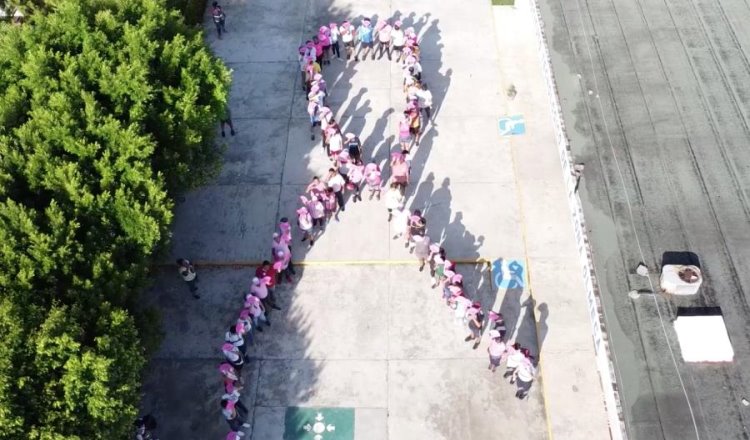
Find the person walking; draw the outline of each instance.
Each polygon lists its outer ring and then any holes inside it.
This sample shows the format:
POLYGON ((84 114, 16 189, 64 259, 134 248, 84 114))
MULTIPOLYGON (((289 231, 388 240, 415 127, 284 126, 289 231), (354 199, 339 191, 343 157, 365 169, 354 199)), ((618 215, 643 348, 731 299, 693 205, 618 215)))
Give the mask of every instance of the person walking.
MULTIPOLYGON (((357 39, 360 43, 359 49, 355 57, 355 61, 358 61, 363 50, 365 55, 361 58, 364 62, 373 47, 373 29, 371 25, 371 20, 368 18, 364 18, 361 25, 357 29, 357 39)), ((375 55, 374 50, 373 51, 372 58, 374 61, 375 55)))
POLYGON ((430 267, 430 275, 433 281, 431 287, 433 290, 439 284, 443 277, 445 268, 446 252, 444 248, 440 247, 437 243, 430 244, 430 253, 429 257, 430 267))
POLYGON ((403 116, 399 119, 398 130, 399 142, 402 150, 408 151, 411 147, 412 137, 410 127, 410 123, 409 114, 407 110, 401 115, 403 116))
POLYGON ((225 33, 227 32, 225 26, 226 16, 224 12, 222 7, 215 0, 212 4, 212 17, 216 27, 219 39, 222 39, 222 32, 225 33))
POLYGON ((410 167, 406 160, 406 156, 403 151, 391 154, 391 163, 390 161, 391 171, 391 182, 394 183, 405 193, 407 187, 410 181, 410 167))
POLYGON ((250 345, 254 345, 254 336, 253 334, 255 325, 253 323, 252 318, 248 309, 244 307, 240 312, 239 316, 236 322, 236 331, 244 338, 248 339, 250 345))
POLYGON ((197 285, 198 281, 198 277, 194 267, 190 261, 183 258, 181 258, 176 260, 178 268, 178 272, 188 286, 189 289, 195 299, 200 298, 197 285))
POLYGON ((224 111, 222 117, 220 118, 221 136, 225 138, 225 125, 228 125, 230 129, 230 135, 233 136, 235 135, 235 131, 233 127, 233 123, 231 117, 231 112, 228 105, 224 107, 224 111))
POLYGON ((419 236, 424 237, 426 234, 426 227, 427 221, 422 215, 421 210, 415 210, 409 219, 409 226, 408 233, 406 239, 405 247, 408 247, 410 252, 413 252, 415 245, 414 237, 419 236))
POLYGON ((501 338, 505 337, 507 331, 503 315, 500 312, 490 311, 488 315, 488 319, 493 329, 499 332, 501 338))
POLYGON ((484 317, 484 313, 481 309, 481 304, 475 300, 466 312, 466 320, 468 320, 468 326, 470 333, 465 339, 466 342, 474 341, 472 349, 477 349, 480 343, 484 317))
POLYGON ((352 198, 352 202, 362 201, 360 190, 360 186, 364 179, 364 166, 360 164, 354 162, 350 160, 347 169, 347 179, 348 181, 346 186, 349 190, 355 192, 352 198))
POLYGON ((361 165, 363 164, 362 157, 362 145, 360 139, 353 133, 346 133, 345 137, 344 135, 347 150, 349 154, 350 159, 354 164, 361 165))
POLYGON ((489 356, 489 363, 488 368, 493 374, 500 364, 506 352, 506 345, 498 331, 493 329, 489 331, 489 336, 491 340, 490 344, 487 349, 489 356))
POLYGON ((244 433, 240 432, 230 431, 225 438, 225 440, 240 440, 244 435, 244 433))
POLYGON ((514 371, 512 377, 515 378, 517 389, 515 396, 520 400, 522 400, 527 396, 536 373, 536 369, 533 363, 533 358, 530 354, 529 350, 525 348, 521 350, 523 357, 519 364, 514 371))

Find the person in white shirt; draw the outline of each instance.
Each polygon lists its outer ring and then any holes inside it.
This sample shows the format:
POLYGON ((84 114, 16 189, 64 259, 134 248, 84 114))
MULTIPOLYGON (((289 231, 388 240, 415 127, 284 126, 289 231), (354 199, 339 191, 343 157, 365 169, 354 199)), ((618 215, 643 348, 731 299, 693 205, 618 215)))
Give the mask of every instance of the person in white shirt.
POLYGON ((425 126, 428 121, 431 122, 431 109, 433 101, 432 93, 429 91, 427 83, 422 83, 420 90, 415 93, 418 99, 418 104, 420 111, 424 116, 424 121, 422 125, 425 126))
POLYGON ((515 379, 513 375, 516 368, 520 364, 524 357, 521 348, 520 344, 516 342, 511 347, 507 347, 506 366, 506 371, 503 376, 505 378, 510 378, 510 384, 514 383, 515 379))
POLYGON ((398 184, 394 183, 391 183, 388 190, 385 195, 385 203, 388 213, 388 222, 392 221, 393 213, 394 211, 403 209, 405 201, 405 198, 402 191, 398 184))
POLYGON ((403 50, 406 42, 406 38, 402 29, 402 20, 397 20, 394 24, 393 28, 390 35, 392 47, 392 51, 395 53, 398 52, 398 56, 396 58, 396 62, 400 64, 403 53, 403 50))
POLYGON ((196 299, 200 298, 197 285, 198 280, 197 273, 194 267, 190 261, 186 259, 181 258, 176 260, 178 271, 181 276, 188 286, 190 291, 196 299))
POLYGON ((514 371, 513 376, 516 379, 517 391, 515 396, 520 400, 524 399, 527 395, 536 374, 536 369, 533 363, 533 358, 530 354, 529 350, 524 348, 521 351, 524 357, 514 371))
POLYGON ((225 334, 225 342, 231 344, 237 348, 241 353, 247 361, 246 351, 247 349, 245 341, 243 337, 237 330, 237 324, 233 324, 235 325, 230 325, 228 330, 225 334))
POLYGON ((327 176, 325 180, 328 187, 332 189, 335 195, 337 201, 338 207, 338 211, 343 212, 345 211, 344 203, 345 203, 343 195, 344 193, 346 182, 343 176, 334 168, 330 168, 327 176))

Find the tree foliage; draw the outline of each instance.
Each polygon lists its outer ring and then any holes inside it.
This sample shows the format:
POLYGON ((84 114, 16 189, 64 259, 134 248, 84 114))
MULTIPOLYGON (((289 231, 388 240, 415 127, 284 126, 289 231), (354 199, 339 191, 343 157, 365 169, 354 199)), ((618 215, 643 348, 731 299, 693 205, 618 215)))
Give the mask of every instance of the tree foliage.
POLYGON ((166 8, 163 0, 58 0, 42 2, 48 10, 35 14, 22 26, 0 24, 0 328, 4 339, 0 349, 0 439, 87 439, 124 438, 137 411, 139 375, 146 360, 142 341, 151 337, 136 326, 138 293, 143 286, 153 254, 168 241, 174 195, 206 181, 216 170, 220 153, 213 144, 214 127, 226 103, 229 71, 206 49, 199 32, 185 25, 178 12, 166 8))

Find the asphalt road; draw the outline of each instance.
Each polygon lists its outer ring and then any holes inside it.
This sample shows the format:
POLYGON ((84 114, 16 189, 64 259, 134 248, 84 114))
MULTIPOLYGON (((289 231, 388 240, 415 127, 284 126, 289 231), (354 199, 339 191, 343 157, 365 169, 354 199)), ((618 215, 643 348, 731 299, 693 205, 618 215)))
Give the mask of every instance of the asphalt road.
POLYGON ((747 324, 750 246, 748 191, 750 187, 750 130, 748 123, 750 92, 750 28, 746 25, 750 4, 747 0, 544 0, 540 2, 574 157, 586 165, 581 188, 616 371, 626 429, 630 439, 749 439, 748 410, 740 401, 747 395, 750 373, 741 367, 750 360, 750 328, 747 324), (679 306, 721 306, 735 353, 733 364, 684 364, 671 322, 679 306), (658 276, 664 251, 692 251, 699 256, 706 279, 698 295, 685 298, 645 295, 633 301, 627 294, 630 290, 658 288, 658 276), (640 260, 651 268, 651 280, 632 273, 640 260))

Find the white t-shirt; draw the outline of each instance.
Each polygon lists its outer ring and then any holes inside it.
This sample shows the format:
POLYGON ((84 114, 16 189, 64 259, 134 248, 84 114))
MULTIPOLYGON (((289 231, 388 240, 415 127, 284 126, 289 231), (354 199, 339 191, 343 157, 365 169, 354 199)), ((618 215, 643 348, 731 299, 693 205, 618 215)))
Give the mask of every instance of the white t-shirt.
POLYGON ((238 334, 227 331, 225 334, 225 341, 229 343, 230 343, 236 347, 240 347, 244 344, 244 340, 242 336, 238 334))
POLYGON ((346 43, 349 42, 353 41, 353 34, 350 27, 350 29, 348 31, 344 30, 345 31, 341 31, 341 37, 342 41, 346 43))
POLYGON ((329 140, 329 147, 331 152, 333 153, 337 153, 341 151, 343 147, 343 139, 340 133, 336 133, 330 137, 329 140))
POLYGON ((431 92, 428 90, 419 90, 416 94, 418 98, 418 104, 420 108, 432 107, 432 100, 433 100, 431 92))
POLYGON ((298 218, 300 229, 304 231, 309 231, 313 227, 311 219, 312 218, 308 215, 300 215, 298 218))
POLYGON ((405 42, 405 37, 402 29, 393 29, 391 32, 391 40, 393 45, 396 46, 404 46, 405 42))
POLYGON ((336 175, 331 178, 328 182, 328 186, 333 189, 334 192, 338 192, 342 190, 345 184, 345 180, 337 171, 336 175))

